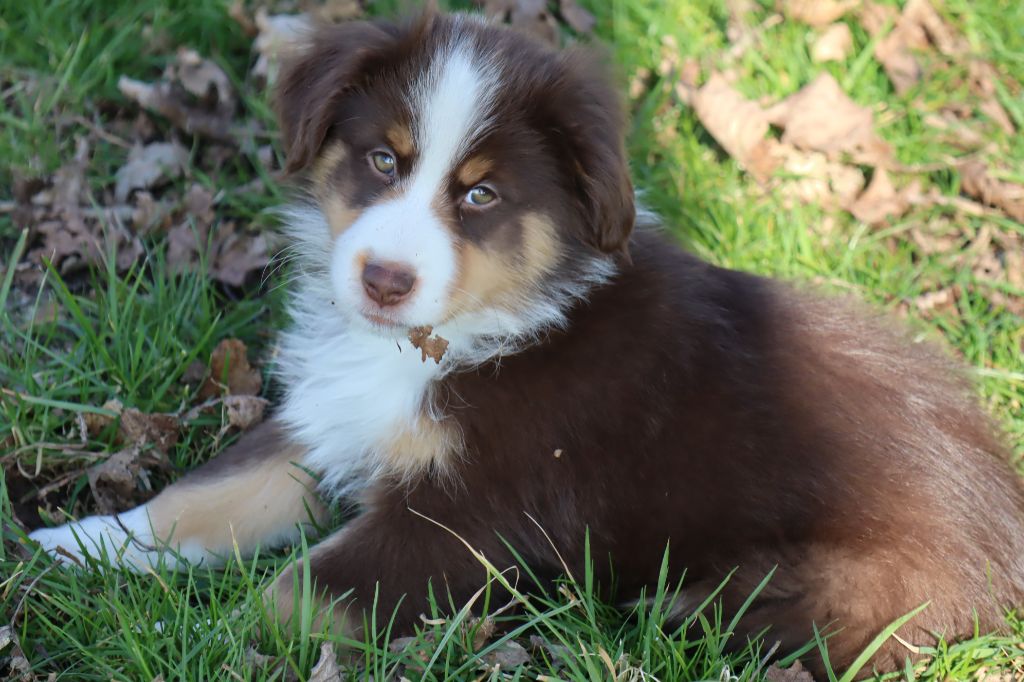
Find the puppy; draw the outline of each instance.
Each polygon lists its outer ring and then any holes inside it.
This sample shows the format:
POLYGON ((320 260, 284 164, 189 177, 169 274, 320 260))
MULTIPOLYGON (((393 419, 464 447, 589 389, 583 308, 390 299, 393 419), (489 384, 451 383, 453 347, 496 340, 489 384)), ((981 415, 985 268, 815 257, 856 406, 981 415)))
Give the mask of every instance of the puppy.
MULTIPOLYGON (((672 578, 687 577, 677 612, 684 616, 735 569, 720 598, 734 612, 770 570, 777 570, 742 622, 735 642, 769 627, 767 638, 793 650, 812 638, 812 624, 839 632, 829 642, 833 665, 843 669, 890 622, 927 601, 931 605, 899 632, 905 641, 921 643, 999 626, 1002 607, 1024 604, 1024 494, 960 367, 873 314, 754 276, 715 268, 683 252, 638 221, 623 143, 624 117, 618 96, 598 65, 583 52, 554 52, 519 34, 465 17, 428 14, 408 24, 350 23, 321 29, 282 75, 277 100, 288 167, 305 178, 308 200, 288 210, 288 229, 300 258, 290 326, 280 339, 280 365, 286 393, 277 416, 140 508, 32 533, 47 550, 100 555, 136 568, 164 561, 206 562, 294 541, 302 524, 322 523, 332 500, 357 501, 360 514, 310 551, 307 562, 319 596, 341 628, 354 635, 377 594, 377 608, 408 631, 426 609, 428 586, 461 605, 486 581, 485 571, 461 540, 502 568, 516 563, 505 543, 517 549, 542 583, 564 572, 554 546, 577 576, 583 573, 587 533, 603 597, 627 602, 655 583, 667 545, 672 578)), ((282 619, 291 616, 294 566, 267 594, 282 619)), ((887 644, 874 663, 888 670, 901 663, 906 650, 887 644)))

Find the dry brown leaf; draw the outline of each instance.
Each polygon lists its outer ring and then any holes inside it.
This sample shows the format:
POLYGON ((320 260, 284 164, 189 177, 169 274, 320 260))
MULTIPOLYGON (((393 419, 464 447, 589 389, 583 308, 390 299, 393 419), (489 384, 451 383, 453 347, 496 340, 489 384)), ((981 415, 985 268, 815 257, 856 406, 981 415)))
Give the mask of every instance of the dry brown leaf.
POLYGON ((888 160, 891 153, 889 148, 874 132, 871 110, 855 103, 844 93, 836 80, 829 74, 823 73, 799 91, 768 109, 765 114, 769 122, 783 129, 782 142, 807 150, 820 151, 830 155, 846 152, 855 155, 860 161, 877 163, 888 160))
POLYGON ((872 110, 857 104, 845 94, 833 76, 824 72, 799 91, 767 110, 763 117, 769 122, 783 129, 782 142, 806 150, 822 151, 833 158, 842 153, 849 153, 857 162, 872 165, 884 165, 892 159, 891 148, 874 132, 872 110))
POLYGON ((163 453, 168 452, 178 441, 180 424, 178 419, 175 415, 163 413, 145 413, 133 408, 124 408, 120 413, 119 437, 122 442, 128 445, 136 445, 140 446, 151 445, 157 450, 163 453))
POLYGON ((961 228, 945 216, 922 225, 912 228, 910 233, 912 239, 922 252, 928 255, 950 253, 959 251, 964 238, 961 228))
POLYGON ((262 233, 253 234, 237 230, 234 222, 222 222, 214 236, 209 259, 209 274, 215 279, 231 286, 242 287, 254 273, 262 272, 270 262, 266 238, 262 233))
POLYGON ((24 262, 30 265, 16 271, 19 283, 30 285, 40 280, 43 263, 48 260, 66 277, 78 272, 88 266, 104 264, 111 250, 116 249, 116 268, 123 272, 143 254, 141 242, 123 223, 122 216, 130 217, 131 209, 124 212, 94 208, 96 201, 89 191, 86 175, 91 156, 91 148, 87 138, 78 137, 74 157, 55 172, 49 183, 42 181, 22 184, 17 190, 18 203, 15 214, 16 224, 29 228, 31 245, 24 262))
POLYGON ((846 23, 837 23, 831 25, 816 39, 811 48, 811 54, 813 62, 843 61, 852 53, 853 43, 852 31, 846 23))
POLYGON ((210 355, 210 373, 199 392, 199 397, 205 399, 218 396, 225 392, 231 395, 258 395, 262 385, 262 377, 259 371, 252 367, 248 361, 246 345, 240 339, 229 338, 221 341, 210 355))
POLYGON ((590 12, 583 8, 574 0, 559 0, 559 10, 561 15, 567 24, 575 31, 582 34, 590 34, 593 30, 596 24, 596 19, 590 12))
POLYGON ((830 160, 825 154, 818 152, 806 152, 794 149, 785 145, 779 145, 776 150, 782 160, 782 166, 786 173, 797 176, 797 179, 789 180, 780 186, 780 192, 785 196, 807 204, 817 203, 829 210, 849 206, 857 198, 864 186, 864 175, 857 167, 830 160))
POLYGON ((769 128, 768 119, 760 105, 745 98, 729 84, 721 74, 715 73, 692 97, 692 106, 702 124, 729 155, 733 158, 759 182, 764 182, 771 174, 778 161, 773 157, 772 140, 765 138, 769 128))
POLYGON ((337 657, 332 642, 324 642, 321 646, 319 659, 310 672, 309 682, 343 682, 344 678, 338 664, 337 657))
POLYGON ((236 142, 233 127, 237 100, 229 79, 220 67, 191 50, 183 49, 178 52, 176 63, 166 70, 161 81, 154 83, 147 83, 123 76, 118 80, 118 87, 122 94, 147 109, 165 117, 176 127, 188 133, 202 136, 217 141, 232 144, 236 142))
POLYGON ((408 338, 414 348, 421 350, 423 363, 429 357, 439 364, 449 344, 449 341, 439 336, 430 336, 433 332, 433 327, 425 324, 424 326, 414 327, 409 330, 408 338))
POLYGON ((252 395, 229 395, 224 397, 223 402, 227 412, 228 425, 243 431, 263 421, 266 408, 269 404, 268 400, 252 395))
POLYGON ((556 19, 548 10, 547 0, 483 0, 482 4, 486 15, 490 18, 508 24, 517 29, 533 35, 550 44, 558 45, 558 27, 556 19))
POLYGON ((304 14, 271 15, 261 6, 255 16, 255 24, 258 34, 253 44, 253 48, 259 56, 251 71, 253 76, 269 84, 275 83, 281 59, 293 51, 302 47, 313 25, 308 15, 304 14))
POLYGON ((0 626, 0 653, 7 659, 5 668, 0 668, 0 674, 4 674, 2 679, 14 682, 30 682, 35 679, 31 669, 31 665, 25 656, 16 633, 11 625, 0 626))
POLYGON ((882 224, 893 218, 901 217, 908 211, 911 205, 911 195, 920 193, 920 184, 915 180, 905 188, 898 190, 894 187, 887 171, 883 168, 877 168, 866 190, 849 206, 849 210, 858 220, 871 225, 877 225, 882 224))
POLYGON ((945 109, 938 113, 926 114, 923 119, 924 124, 946 134, 941 135, 941 139, 962 149, 976 149, 982 147, 987 141, 985 137, 969 126, 964 124, 954 112, 945 109))
POLYGON ((753 17, 756 7, 753 0, 726 0, 725 3, 728 13, 726 36, 730 43, 734 44, 751 39, 753 17))
POLYGON ((137 505, 155 494, 149 481, 149 468, 169 469, 169 464, 165 456, 154 450, 144 451, 141 446, 133 445, 112 454, 105 460, 89 468, 87 474, 90 488, 99 510, 105 514, 112 514, 137 505))
POLYGON ((942 54, 948 57, 957 57, 969 52, 969 45, 965 39, 949 26, 928 0, 909 0, 904 7, 900 21, 911 23, 922 28, 929 43, 933 46, 942 54))
POLYGON ((523 665, 529 662, 530 658, 529 654, 524 647, 514 641, 507 641, 497 648, 482 657, 483 662, 488 665, 493 667, 497 667, 503 670, 510 670, 523 665))
POLYGON ((914 303, 919 313, 923 313, 926 317, 930 317, 934 314, 948 313, 955 310, 956 302, 959 295, 959 290, 955 287, 949 287, 925 293, 915 298, 914 303))
POLYGON ((790 668, 780 668, 777 664, 773 664, 765 670, 765 679, 769 682, 816 682, 810 672, 805 669, 802 663, 798 660, 790 668))
POLYGON ((942 54, 948 57, 957 57, 967 52, 969 47, 965 40, 949 27, 928 0, 909 0, 897 17, 894 8, 867 2, 861 16, 861 24, 872 36, 876 36, 885 26, 894 21, 893 29, 877 43, 874 54, 885 70, 897 93, 904 93, 921 79, 923 71, 916 54, 933 46, 942 54))
POLYGON ((1010 135, 1016 133, 1016 128, 1011 118, 999 100, 996 83, 999 79, 999 75, 994 66, 988 62, 980 60, 973 60, 968 64, 970 89, 980 100, 978 109, 997 124, 1003 131, 1010 135))
POLYGON ((137 145, 132 148, 127 161, 116 173, 115 199, 119 202, 125 202, 134 190, 151 188, 178 177, 184 172, 189 157, 188 150, 176 141, 153 143, 145 146, 137 145))
POLYGON ((968 195, 987 205, 997 208, 1013 219, 1019 222, 1024 222, 1024 185, 998 180, 990 175, 985 164, 980 161, 969 161, 960 165, 958 169, 961 175, 962 183, 962 190, 968 195))
POLYGON ((862 0, 784 0, 782 4, 782 11, 787 18, 805 23, 815 27, 823 27, 836 21, 842 17, 848 12, 859 5, 862 0))

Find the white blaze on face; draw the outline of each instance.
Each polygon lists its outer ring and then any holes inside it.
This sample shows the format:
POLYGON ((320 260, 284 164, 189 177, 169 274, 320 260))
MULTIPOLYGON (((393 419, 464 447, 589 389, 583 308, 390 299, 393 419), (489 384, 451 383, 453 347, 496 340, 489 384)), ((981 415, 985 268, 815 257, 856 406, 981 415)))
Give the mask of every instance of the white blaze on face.
POLYGON ((343 309, 358 320, 363 312, 380 313, 364 293, 361 279, 365 262, 401 263, 415 273, 416 283, 408 298, 386 312, 403 326, 436 325, 442 320, 458 267, 453 237, 434 210, 445 189, 445 183, 457 161, 483 128, 495 84, 493 71, 475 59, 470 47, 457 43, 437 53, 431 66, 410 93, 409 105, 415 121, 414 131, 418 160, 411 175, 397 186, 397 197, 368 208, 336 241, 331 266, 332 285, 343 309))

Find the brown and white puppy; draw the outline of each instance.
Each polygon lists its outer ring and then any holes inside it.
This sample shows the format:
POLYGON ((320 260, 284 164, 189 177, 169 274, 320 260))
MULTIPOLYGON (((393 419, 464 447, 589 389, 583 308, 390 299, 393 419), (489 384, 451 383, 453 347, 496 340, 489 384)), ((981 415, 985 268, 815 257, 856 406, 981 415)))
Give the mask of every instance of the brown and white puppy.
MULTIPOLYGON (((667 542, 673 577, 687 574, 680 614, 700 601, 735 567, 721 598, 734 611, 773 566, 778 571, 746 617, 737 639, 770 626, 768 637, 794 649, 812 637, 812 624, 841 629, 830 642, 833 663, 842 668, 890 621, 930 599, 930 607, 900 632, 906 641, 927 641, 932 632, 951 637, 999 627, 1001 606, 1024 604, 1024 494, 959 368, 931 348, 846 303, 816 299, 767 280, 706 265, 647 229, 632 233, 637 214, 623 148, 623 116, 614 89, 585 53, 556 53, 520 35, 466 17, 427 15, 407 25, 353 23, 322 29, 282 76, 278 102, 289 167, 308 177, 308 201, 288 210, 288 226, 300 256, 291 327, 282 336, 280 358, 287 393, 276 417, 141 508, 32 533, 48 549, 106 556, 136 567, 157 562, 165 546, 194 563, 293 541, 301 524, 325 518, 325 499, 357 500, 361 514, 310 552, 310 573, 326 597, 351 592, 347 608, 398 609, 398 629, 411 629, 426 606, 428 585, 462 603, 485 582, 484 569, 442 523, 501 567, 514 563, 504 540, 520 551, 542 581, 564 570, 536 519, 577 575, 584 571, 584 538, 589 530, 597 577, 608 599, 631 600, 656 581, 667 542), (450 343, 440 360, 424 356, 408 340, 410 329, 424 326, 450 343)), ((292 577, 285 574, 275 591, 282 614, 290 611, 292 577)), ((883 650, 876 663, 892 668, 904 655, 898 647, 883 650)))

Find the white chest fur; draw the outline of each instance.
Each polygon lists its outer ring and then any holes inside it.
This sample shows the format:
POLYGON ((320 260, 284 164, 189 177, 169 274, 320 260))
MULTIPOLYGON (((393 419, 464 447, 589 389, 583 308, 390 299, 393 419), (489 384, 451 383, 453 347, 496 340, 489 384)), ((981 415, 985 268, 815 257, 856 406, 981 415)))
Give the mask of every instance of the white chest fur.
POLYGON ((307 317, 299 320, 295 328, 283 336, 281 349, 282 369, 288 384, 280 415, 295 436, 309 450, 303 463, 322 477, 322 488, 334 495, 347 495, 381 473, 388 463, 385 451, 400 435, 419 430, 430 385, 442 372, 431 358, 424 362, 420 352, 405 339, 395 340, 348 328, 341 316, 328 312, 314 320, 307 317))

